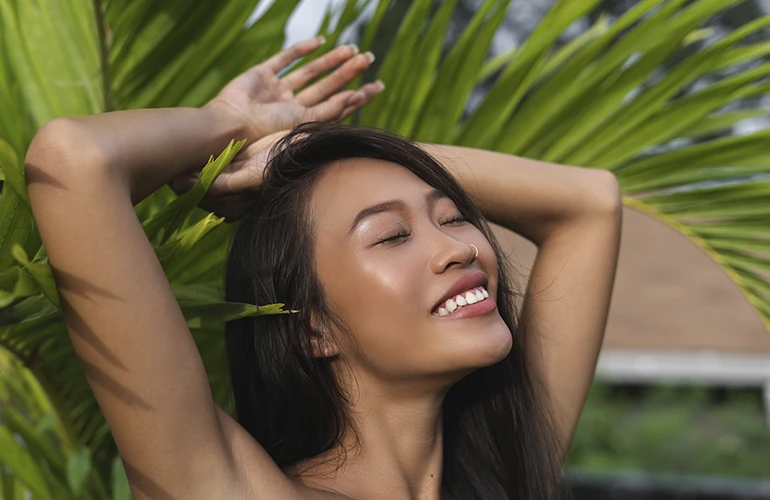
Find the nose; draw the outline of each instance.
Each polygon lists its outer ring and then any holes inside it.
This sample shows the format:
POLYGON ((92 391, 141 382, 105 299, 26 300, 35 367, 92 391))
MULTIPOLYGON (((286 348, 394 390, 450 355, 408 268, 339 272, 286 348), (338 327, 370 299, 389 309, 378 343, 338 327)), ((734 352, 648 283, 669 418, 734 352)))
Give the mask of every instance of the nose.
POLYGON ((439 230, 435 234, 433 238, 434 252, 431 258, 429 266, 431 271, 435 274, 440 274, 455 266, 463 267, 469 264, 474 253, 468 243, 451 236, 439 230))

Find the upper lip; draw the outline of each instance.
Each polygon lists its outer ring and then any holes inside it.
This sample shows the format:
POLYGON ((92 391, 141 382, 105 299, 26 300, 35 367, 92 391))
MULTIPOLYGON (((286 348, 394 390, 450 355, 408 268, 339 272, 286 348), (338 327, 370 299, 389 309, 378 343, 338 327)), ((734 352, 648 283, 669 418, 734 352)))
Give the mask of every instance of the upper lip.
POLYGON ((483 273, 477 271, 464 276, 458 280, 449 288, 438 302, 434 306, 433 311, 434 311, 445 302, 449 299, 453 298, 459 294, 468 290, 481 286, 487 287, 488 281, 488 277, 483 273))

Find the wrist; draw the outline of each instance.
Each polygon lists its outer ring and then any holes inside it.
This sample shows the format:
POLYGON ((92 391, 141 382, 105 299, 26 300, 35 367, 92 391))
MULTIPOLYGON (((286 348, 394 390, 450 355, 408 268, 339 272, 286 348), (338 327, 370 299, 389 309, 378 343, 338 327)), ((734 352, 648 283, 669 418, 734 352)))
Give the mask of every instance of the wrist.
POLYGON ((227 102, 213 99, 200 108, 205 115, 205 120, 212 125, 212 130, 214 130, 218 140, 224 140, 226 145, 231 140, 239 141, 245 138, 252 142, 255 138, 250 132, 250 124, 246 122, 244 115, 227 102))

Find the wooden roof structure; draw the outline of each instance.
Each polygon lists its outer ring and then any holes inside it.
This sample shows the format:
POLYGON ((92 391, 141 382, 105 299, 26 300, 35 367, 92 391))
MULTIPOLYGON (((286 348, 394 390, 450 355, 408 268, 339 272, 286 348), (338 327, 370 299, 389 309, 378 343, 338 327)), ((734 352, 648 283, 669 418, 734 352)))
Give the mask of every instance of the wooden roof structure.
MULTIPOLYGON (((770 358, 770 335, 738 288, 714 261, 683 236, 659 221, 629 208, 625 207, 620 258, 603 349, 692 352, 714 351, 737 354, 765 355, 770 358)), ((495 231, 503 248, 508 252, 517 271, 527 274, 535 255, 534 245, 508 231, 497 227, 495 231)))

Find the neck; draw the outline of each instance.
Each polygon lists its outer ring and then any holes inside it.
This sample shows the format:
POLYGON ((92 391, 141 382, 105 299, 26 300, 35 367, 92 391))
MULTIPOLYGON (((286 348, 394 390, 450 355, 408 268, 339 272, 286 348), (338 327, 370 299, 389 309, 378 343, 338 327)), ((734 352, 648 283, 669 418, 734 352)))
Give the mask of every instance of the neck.
POLYGON ((306 484, 335 490, 351 497, 379 500, 397 498, 420 500, 439 500, 441 496, 443 457, 442 406, 445 390, 426 392, 425 388, 410 391, 387 389, 360 382, 350 413, 354 431, 347 432, 341 446, 302 464, 296 470, 306 484))

